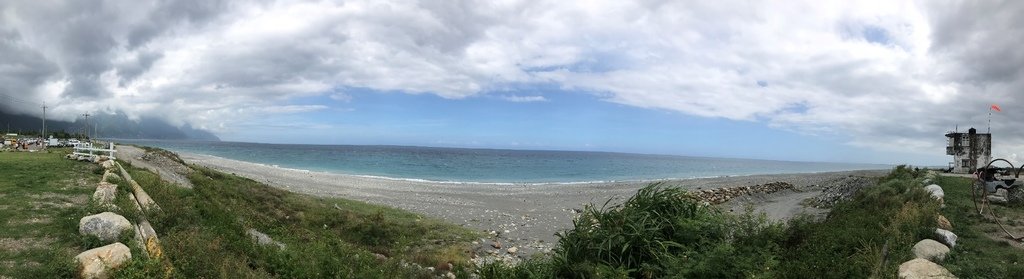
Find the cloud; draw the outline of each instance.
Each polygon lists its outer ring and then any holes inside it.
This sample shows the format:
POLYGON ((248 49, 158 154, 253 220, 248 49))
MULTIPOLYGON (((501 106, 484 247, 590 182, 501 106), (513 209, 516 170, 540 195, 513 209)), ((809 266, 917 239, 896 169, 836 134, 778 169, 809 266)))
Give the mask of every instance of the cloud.
POLYGON ((530 102, 545 102, 549 100, 542 96, 528 96, 508 95, 504 95, 499 98, 506 101, 523 103, 530 102))
MULTIPOLYGON (((571 1, 287 1, 150 1, 129 2, 5 1, 0 6, 0 93, 53 103, 53 116, 67 119, 91 110, 122 110, 131 116, 154 115, 176 123, 216 129, 254 120, 257 114, 238 114, 247 107, 287 113, 321 108, 280 106, 297 97, 324 96, 344 102, 350 99, 336 88, 437 95, 451 100, 491 94, 508 101, 544 101, 544 95, 523 96, 500 89, 521 85, 552 84, 563 89, 588 92, 605 101, 696 116, 760 122, 782 130, 847 138, 849 144, 875 149, 941 154, 944 132, 955 125, 983 127, 989 103, 998 103, 1006 110, 992 117, 997 147, 1024 148, 1024 130, 1014 128, 1013 119, 1024 119, 1020 92, 1024 92, 1024 54, 1018 50, 1024 35, 1024 3, 949 1, 788 2, 704 1, 593 1, 583 4, 571 1)), ((4 109, 28 113, 35 110, 7 105, 4 109)))

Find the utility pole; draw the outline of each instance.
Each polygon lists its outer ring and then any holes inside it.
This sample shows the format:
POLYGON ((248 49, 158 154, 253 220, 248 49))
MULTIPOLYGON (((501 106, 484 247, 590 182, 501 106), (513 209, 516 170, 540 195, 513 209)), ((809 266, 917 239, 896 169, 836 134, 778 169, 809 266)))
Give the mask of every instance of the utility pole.
POLYGON ((43 120, 42 124, 43 130, 42 136, 44 139, 45 141, 46 135, 46 111, 47 107, 44 102, 42 107, 43 111, 43 120))
POLYGON ((91 137, 89 135, 89 124, 88 119, 90 115, 89 113, 86 113, 82 115, 85 117, 85 127, 86 137, 90 139, 91 141, 91 137))

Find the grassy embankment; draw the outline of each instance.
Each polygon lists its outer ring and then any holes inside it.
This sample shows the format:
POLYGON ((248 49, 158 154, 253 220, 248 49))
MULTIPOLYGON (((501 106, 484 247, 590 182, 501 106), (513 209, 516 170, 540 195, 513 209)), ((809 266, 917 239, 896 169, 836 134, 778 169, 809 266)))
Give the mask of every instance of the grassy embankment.
POLYGON ((90 206, 89 198, 99 180, 98 166, 63 159, 64 150, 51 150, 53 153, 0 152, 0 275, 12 278, 72 278, 73 267, 69 260, 89 245, 88 241, 79 236, 77 230, 79 219, 95 209, 90 206))
MULTIPOLYGON (((958 244, 943 265, 960 278, 1020 278, 1024 273, 1024 245, 1008 239, 1000 228, 994 223, 976 214, 970 191, 972 179, 953 177, 939 177, 935 182, 943 187, 946 198, 946 208, 941 210, 953 226, 953 232, 958 235, 958 244)), ((1001 205, 993 205, 994 209, 1003 217, 1002 222, 1007 226, 1007 230, 1019 237, 1024 235, 1024 205, 1005 206, 1001 205)))
MULTIPOLYGON (((135 255, 131 263, 118 271, 117 278, 405 278, 430 277, 437 274, 401 264, 405 262, 434 267, 454 263, 456 274, 466 275, 468 242, 476 238, 476 234, 464 228, 404 211, 350 200, 313 197, 279 190, 254 181, 199 167, 190 177, 195 189, 184 189, 164 183, 155 174, 123 164, 160 206, 162 210, 145 213, 162 239, 164 260, 146 260, 131 238, 124 239, 135 255), (257 245, 246 232, 254 228, 286 246, 282 249, 274 245, 257 245), (388 259, 379 259, 375 254, 386 255, 388 259)), ((78 218, 104 211, 88 201, 102 173, 95 165, 61 159, 63 154, 2 153, 0 157, 0 191, 0 203, 3 207, 2 221, 16 226, 4 226, 0 233, 6 247, 8 238, 33 238, 45 241, 25 249, 0 251, 4 265, 15 266, 6 275, 16 278, 70 278, 75 271, 70 259, 79 252, 103 245, 94 239, 85 239, 77 234, 78 218), (53 220, 49 223, 32 223, 35 217, 53 220), (74 200, 73 206, 62 203, 67 199, 74 200), (46 205, 59 204, 59 209, 46 205)), ((116 212, 135 222, 139 213, 126 197, 130 188, 126 181, 115 181, 119 186, 116 212)))
MULTIPOLYGON (((947 207, 941 210, 920 187, 922 173, 899 167, 875 186, 861 191, 853 199, 837 204, 827 219, 817 222, 801 217, 782 225, 753 214, 732 215, 701 205, 676 188, 653 186, 644 189, 622 206, 586 208, 572 230, 563 233, 553 257, 530 260, 514 268, 493 263, 480 269, 483 278, 610 278, 619 277, 814 278, 893 277, 899 264, 911 258, 910 247, 918 240, 930 237, 938 211, 950 220, 961 240, 943 265, 962 278, 1010 278, 1023 273, 1021 245, 1001 238, 1002 231, 973 213, 968 179, 941 177, 935 181, 945 189, 947 207)), ((200 168, 189 177, 197 188, 188 190, 165 184, 150 172, 129 167, 132 175, 160 204, 162 211, 147 214, 162 238, 167 260, 176 268, 169 275, 161 262, 137 258, 120 272, 121 277, 164 277, 204 278, 223 277, 391 277, 398 278, 430 276, 422 271, 400 266, 402 260, 430 266, 450 261, 458 265, 465 262, 464 244, 474 237, 469 231, 402 211, 344 200, 316 198, 284 192, 250 180, 200 168), (254 227, 288 246, 284 249, 256 245, 244 231, 254 227), (379 261, 371 253, 390 255, 389 260, 379 261)), ((0 153, 0 220, 6 225, 0 228, 0 274, 16 278, 55 278, 71 276, 73 268, 68 261, 75 253, 100 245, 77 235, 77 218, 99 211, 87 201, 100 175, 93 165, 61 159, 59 154, 0 153)), ((1024 207, 999 207, 1012 231, 1024 233, 1024 207)), ((118 203, 122 214, 133 220, 136 213, 120 193, 118 203)), ((119 191, 127 191, 128 187, 121 181, 119 191)))
POLYGON ((588 207, 575 222, 575 228, 562 234, 551 259, 534 259, 515 267, 494 264, 484 267, 482 274, 484 278, 719 278, 852 278, 895 276, 899 264, 912 258, 910 247, 919 240, 930 237, 939 205, 922 188, 920 183, 923 173, 900 167, 879 181, 880 185, 862 190, 850 200, 837 204, 827 219, 817 223, 805 216, 785 224, 770 222, 762 215, 747 214, 731 215, 712 207, 704 206, 679 189, 654 185, 645 188, 623 205, 602 208, 588 207))

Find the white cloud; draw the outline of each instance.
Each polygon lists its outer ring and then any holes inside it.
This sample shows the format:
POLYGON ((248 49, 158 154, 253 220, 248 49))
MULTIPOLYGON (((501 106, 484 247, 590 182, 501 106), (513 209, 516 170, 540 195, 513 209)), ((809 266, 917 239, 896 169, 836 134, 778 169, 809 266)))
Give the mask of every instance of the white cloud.
POLYGON ((549 100, 543 96, 538 95, 534 96, 530 96, 508 95, 504 95, 499 98, 506 101, 523 103, 530 102, 545 102, 549 100))
MULTIPOLYGON (((53 107, 56 117, 70 118, 87 110, 118 109, 132 115, 158 115, 178 124, 190 123, 197 127, 222 127, 254 115, 238 113, 248 108, 287 113, 324 108, 280 106, 295 97, 321 95, 346 103, 351 96, 333 92, 340 87, 434 95, 455 99, 492 93, 507 101, 545 101, 544 95, 522 96, 495 89, 543 83, 589 92, 607 101, 645 108, 676 111, 691 115, 763 122, 780 129, 848 137, 850 144, 878 149, 931 153, 941 152, 943 132, 954 125, 983 126, 987 105, 995 102, 1006 108, 1005 120, 1024 118, 1016 93, 1024 91, 1024 57, 1019 50, 1024 3, 1004 3, 885 1, 832 2, 666 1, 422 1, 351 1, 193 1, 80 4, 75 2, 19 1, 0 3, 0 55, 17 58, 0 62, 0 92, 7 94, 33 92, 32 99, 60 99, 53 107)), ((997 145, 1024 149, 1024 130, 1014 129, 1011 121, 994 121, 997 145)))

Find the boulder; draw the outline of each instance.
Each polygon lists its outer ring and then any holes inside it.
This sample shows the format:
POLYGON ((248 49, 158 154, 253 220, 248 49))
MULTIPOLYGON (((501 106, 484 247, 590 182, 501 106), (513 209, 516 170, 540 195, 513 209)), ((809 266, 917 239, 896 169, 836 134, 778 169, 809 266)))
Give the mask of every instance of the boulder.
POLYGON ((518 248, 516 247, 511 247, 507 249, 507 252, 510 254, 516 254, 518 252, 518 248))
POLYGON ((953 278, 957 278, 944 267, 925 259, 918 258, 903 263, 899 266, 898 277, 902 279, 922 279, 927 278, 932 279, 953 278))
POLYGON ((948 230, 938 228, 935 230, 935 234, 938 241, 952 248, 956 247, 956 242, 958 237, 952 232, 948 230))
POLYGON ((115 166, 113 162, 114 161, 103 161, 99 164, 104 168, 107 169, 111 169, 115 166))
POLYGON ((93 200, 102 205, 108 205, 113 204, 114 200, 116 199, 117 185, 106 182, 100 182, 95 191, 93 195, 93 200))
POLYGON ((986 199, 990 202, 998 204, 1006 204, 1008 203, 1008 199, 1004 196, 1002 196, 990 194, 986 196, 986 199))
POLYGON ((104 212, 102 213, 88 216, 81 218, 79 225, 79 232, 83 235, 92 235, 104 241, 108 241, 110 242, 117 241, 122 233, 131 229, 132 227, 131 223, 124 217, 115 213, 109 212, 104 212))
POLYGON ((912 249, 914 256, 917 258, 925 259, 930 261, 939 262, 943 261, 950 251, 949 247, 937 241, 929 239, 924 239, 915 244, 912 249))
POLYGON ((952 226, 950 222, 947 218, 942 215, 937 215, 936 220, 937 218, 937 224, 938 228, 945 230, 952 230, 952 226))
POLYGON ((112 271, 120 267, 129 262, 132 256, 129 248, 121 243, 115 243, 109 245, 88 250, 79 254, 74 258, 79 267, 79 277, 88 279, 95 278, 110 278, 112 271))
POLYGON ((944 192, 942 188, 938 185, 936 184, 932 184, 925 187, 925 190, 930 193, 932 197, 936 199, 940 199, 940 200, 944 198, 944 192))
POLYGON ((286 248, 285 244, 279 242, 274 240, 269 236, 254 229, 250 229, 246 231, 257 243, 257 244, 266 246, 267 245, 274 245, 282 249, 286 248))

